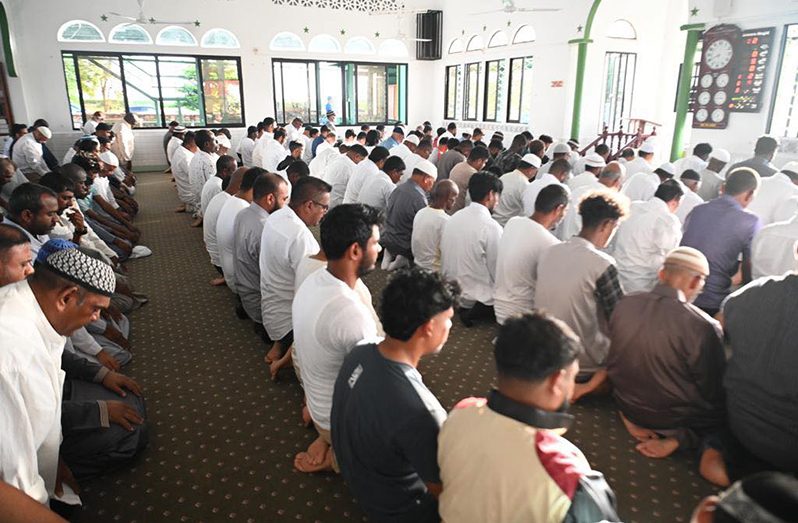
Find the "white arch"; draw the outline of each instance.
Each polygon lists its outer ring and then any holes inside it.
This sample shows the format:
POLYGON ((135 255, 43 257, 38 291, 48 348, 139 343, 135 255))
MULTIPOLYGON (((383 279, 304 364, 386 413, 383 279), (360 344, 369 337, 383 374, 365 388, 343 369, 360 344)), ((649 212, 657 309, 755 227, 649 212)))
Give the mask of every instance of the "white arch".
POLYGON ((518 44, 523 43, 534 42, 536 39, 536 33, 534 29, 531 25, 523 25, 518 28, 513 38, 513 44, 518 44))
POLYGON ((376 50, 374 46, 367 38, 360 36, 349 38, 345 44, 344 51, 347 54, 375 54, 376 50))
POLYGON ((240 44, 236 36, 231 31, 220 28, 213 28, 206 32, 201 39, 201 47, 210 48, 240 48, 240 44))
POLYGON ((459 38, 454 38, 450 43, 448 50, 448 54, 454 54, 463 52, 464 49, 462 40, 459 38))
POLYGON ((483 38, 479 35, 474 35, 469 39, 467 44, 466 51, 473 51, 480 50, 484 49, 484 42, 483 38))
POLYGON ((176 26, 167 26, 160 30, 156 37, 156 45, 177 46, 198 46, 197 41, 193 34, 184 27, 176 26))
POLYGON ((379 53, 381 56, 400 57, 404 57, 408 56, 408 49, 403 41, 396 39, 387 39, 379 45, 379 53))
POLYGON ((328 34, 319 34, 312 38, 308 46, 308 52, 329 53, 338 53, 342 50, 340 42, 334 37, 328 34))
POLYGON ((137 24, 128 24, 124 23, 118 25, 110 30, 108 40, 109 42, 127 44, 152 44, 153 42, 151 36, 144 28, 137 24))
POLYGON ((492 48, 505 46, 509 44, 509 38, 506 32, 502 30, 498 30, 491 37, 488 44, 488 48, 492 48))
POLYGON ((105 42, 105 38, 101 30, 95 25, 90 22, 83 20, 71 20, 61 25, 58 31, 57 36, 58 41, 65 42, 105 42))
POLYGON ((272 39, 269 46, 270 50, 297 51, 302 51, 306 49, 304 43, 300 37, 294 33, 290 32, 279 32, 272 39))
POLYGON ((616 19, 609 27, 607 33, 607 38, 635 40, 637 35, 634 26, 628 20, 622 19, 616 19))

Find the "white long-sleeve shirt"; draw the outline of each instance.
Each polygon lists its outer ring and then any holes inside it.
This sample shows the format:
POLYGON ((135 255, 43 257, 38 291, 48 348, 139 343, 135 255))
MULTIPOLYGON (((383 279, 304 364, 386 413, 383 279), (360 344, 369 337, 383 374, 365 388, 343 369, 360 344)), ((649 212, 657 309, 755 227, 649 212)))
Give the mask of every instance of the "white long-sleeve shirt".
POLYGON ((240 155, 243 165, 247 167, 253 167, 253 153, 256 142, 252 139, 247 136, 243 136, 240 141, 236 152, 240 155))
POLYGON ((497 222, 503 226, 513 217, 524 215, 524 206, 523 201, 525 190, 529 184, 529 180, 524 174, 517 170, 501 175, 500 179, 503 183, 503 189, 500 200, 493 213, 493 217, 497 222))
POLYGON ((175 136, 172 136, 167 144, 166 154, 170 165, 173 161, 173 157, 176 150, 182 146, 183 141, 179 138, 175 136))
POLYGON ((789 202, 790 198, 798 197, 798 186, 793 183, 787 175, 778 172, 772 176, 761 178, 761 185, 752 201, 746 209, 760 217, 763 225, 790 219, 793 214, 793 209, 789 202))
POLYGON ((451 217, 442 209, 437 209, 430 207, 425 207, 418 211, 414 218, 411 239, 411 248, 415 264, 424 269, 432 271, 439 271, 441 267, 441 240, 444 227, 451 217))
POLYGON ((67 339, 55 331, 46 318, 27 282, 23 281, 0 288, 0 428, 0 478, 44 505, 54 492, 61 438, 61 401, 65 374, 61 369, 61 356, 67 339))
POLYGON ((660 182, 659 176, 649 172, 638 172, 630 177, 623 186, 621 192, 633 201, 649 201, 654 195, 660 182))
POLYGON ((365 182, 374 177, 379 173, 379 169, 375 163, 367 158, 356 165, 350 178, 347 184, 343 199, 344 204, 360 202, 360 194, 365 182))
POLYGON ((539 175, 536 179, 528 184, 525 188, 523 199, 523 216, 531 216, 535 209, 535 205, 537 197, 542 189, 553 184, 561 184, 570 194, 570 191, 566 185, 560 183, 558 179, 553 175, 545 173, 543 175, 539 175))
POLYGON ((188 175, 191 201, 196 210, 200 210, 202 188, 207 180, 216 175, 216 162, 219 156, 199 150, 194 155, 189 164, 188 175))
POLYGON ((652 291, 657 282, 657 274, 668 253, 679 245, 682 235, 680 221, 668 208, 666 203, 659 198, 655 197, 644 203, 634 205, 630 216, 619 226, 614 242, 613 254, 619 273, 619 279, 625 293, 652 291))
POLYGON ((31 174, 43 175, 50 171, 43 158, 43 151, 42 144, 36 141, 34 133, 28 133, 19 139, 14 146, 12 155, 12 159, 22 173, 26 175, 31 174))
POLYGON ((270 172, 275 173, 280 162, 286 158, 286 151, 281 143, 273 139, 267 141, 262 152, 261 161, 258 166, 270 172))
POLYGON ((495 281, 499 244, 502 234, 502 227, 494 220, 486 207, 473 201, 472 204, 455 213, 445 225, 441 240, 441 273, 447 277, 455 279, 460 283, 462 290, 462 302, 465 307, 472 307, 476 301, 488 305, 493 305, 495 281))
POLYGON ((234 251, 235 239, 235 219, 239 213, 249 206, 249 202, 241 198, 234 196, 226 201, 219 214, 216 224, 216 236, 217 246, 226 283, 233 293, 237 294, 235 274, 235 255, 234 251))
POLYGON ((782 275, 786 272, 798 269, 798 261, 796 261, 796 242, 798 242, 798 215, 794 215, 789 221, 773 223, 764 227, 755 235, 752 245, 752 274, 753 278, 782 275))
POLYGON ((324 175, 324 180, 332 186, 330 197, 330 209, 343 203, 346 190, 349 181, 355 171, 357 165, 350 159, 348 155, 338 155, 340 156, 328 165, 324 175))
POLYGON ((188 204, 192 203, 192 199, 191 186, 189 178, 189 166, 195 154, 184 147, 180 146, 174 151, 171 168, 174 177, 179 199, 184 203, 188 204))
POLYGON ((692 211, 693 208, 705 202, 700 196, 685 186, 684 193, 679 206, 675 214, 681 224, 684 224, 688 214, 692 211))
POLYGON ((367 178, 359 192, 358 202, 371 206, 383 212, 387 207, 389 198, 396 186, 388 175, 382 171, 378 171, 376 174, 367 178))
POLYGON ((131 125, 123 120, 114 124, 112 130, 115 135, 115 139, 111 145, 111 149, 118 158, 121 163, 132 160, 135 148, 135 137, 131 125))
POLYGON ((223 191, 212 198, 203 217, 203 239, 212 264, 216 267, 222 267, 220 252, 218 246, 216 225, 221 211, 228 199, 233 198, 229 193, 223 191))

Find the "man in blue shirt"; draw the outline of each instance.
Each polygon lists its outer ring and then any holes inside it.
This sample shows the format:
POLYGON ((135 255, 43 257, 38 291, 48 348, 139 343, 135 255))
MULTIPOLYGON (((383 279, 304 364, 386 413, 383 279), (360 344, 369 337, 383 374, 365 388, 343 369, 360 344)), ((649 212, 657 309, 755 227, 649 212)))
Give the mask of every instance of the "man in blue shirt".
POLYGON ((400 127, 396 126, 393 130, 391 136, 382 142, 381 146, 386 148, 390 150, 400 144, 404 141, 404 130, 400 127))

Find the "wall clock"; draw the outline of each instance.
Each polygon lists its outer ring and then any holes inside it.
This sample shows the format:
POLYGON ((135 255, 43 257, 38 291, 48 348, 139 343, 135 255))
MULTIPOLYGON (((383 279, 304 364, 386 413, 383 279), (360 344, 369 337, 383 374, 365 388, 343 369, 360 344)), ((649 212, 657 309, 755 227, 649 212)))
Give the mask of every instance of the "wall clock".
POLYGON ((704 44, 699 69, 699 86, 697 94, 698 107, 703 110, 700 115, 696 111, 693 121, 693 128, 722 129, 727 127, 730 108, 731 88, 730 79, 734 72, 742 32, 740 28, 734 25, 722 24, 713 27, 704 32, 703 37, 704 44))

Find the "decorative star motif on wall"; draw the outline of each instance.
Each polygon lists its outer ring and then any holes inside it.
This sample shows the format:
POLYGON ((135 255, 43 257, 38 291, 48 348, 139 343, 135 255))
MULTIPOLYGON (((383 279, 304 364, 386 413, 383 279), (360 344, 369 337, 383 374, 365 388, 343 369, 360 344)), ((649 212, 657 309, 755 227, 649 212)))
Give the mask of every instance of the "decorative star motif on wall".
POLYGON ((345 29, 341 29, 340 32, 341 35, 345 35, 346 34, 346 30, 345 29))
POLYGON ((577 32, 580 33, 582 33, 583 29, 583 26, 581 25, 580 24, 577 28, 577 32))
POLYGON ((509 19, 506 24, 508 28, 509 27, 510 27, 512 23, 511 19, 510 21, 509 19))
POLYGON ((379 38, 380 36, 380 32, 375 32, 374 34, 375 38, 379 38))
POLYGON ((195 20, 194 23, 195 27, 200 27, 201 23, 199 20, 195 20))
POLYGON ((482 29, 484 33, 487 29, 487 26, 485 25, 484 24, 482 29))
POLYGON ((699 8, 695 7, 693 7, 690 11, 691 16, 697 16, 700 10, 699 8))
POLYGON ((100 17, 103 22, 104 22, 108 20, 108 16, 104 14, 100 17))
POLYGON ((305 33, 309 33, 309 27, 305 26, 303 29, 304 34, 305 33))
POLYGON ((465 29, 461 30, 461 35, 464 35, 465 34, 465 30, 463 30, 465 29))
POLYGON ((148 19, 150 20, 148 20, 150 24, 154 24, 156 23, 156 19, 152 17, 150 18, 148 19))

